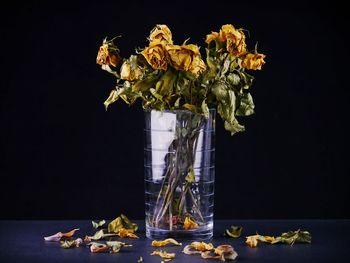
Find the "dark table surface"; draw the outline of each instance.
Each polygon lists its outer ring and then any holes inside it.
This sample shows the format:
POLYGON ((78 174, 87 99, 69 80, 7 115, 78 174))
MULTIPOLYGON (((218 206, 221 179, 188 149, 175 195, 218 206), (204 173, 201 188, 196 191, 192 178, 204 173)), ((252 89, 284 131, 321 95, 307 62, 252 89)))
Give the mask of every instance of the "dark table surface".
MULTIPOLYGON (((215 220, 214 237, 210 241, 216 246, 222 244, 231 244, 239 255, 236 262, 319 262, 350 262, 350 220, 215 220), (311 231, 312 239, 312 244, 295 244, 291 246, 284 244, 272 245, 262 244, 256 248, 247 247, 244 242, 247 235, 253 235, 257 231, 263 235, 278 235, 282 232, 300 229, 311 231), (243 225, 242 237, 234 239, 223 237, 222 232, 231 225, 243 225)), ((133 247, 125 248, 118 254, 100 253, 90 253, 89 249, 83 245, 79 248, 69 249, 61 249, 58 242, 45 242, 43 237, 60 231, 65 232, 75 228, 81 228, 75 236, 84 238, 86 234, 90 235, 94 232, 91 225, 91 221, 29 221, 25 220, 17 221, 8 221, 2 220, 0 224, 0 262, 105 262, 136 262, 142 255, 144 263, 161 262, 159 256, 149 256, 153 250, 150 239, 145 238, 143 221, 135 221, 140 225, 139 239, 123 239, 123 241, 133 245, 133 247)), ((182 253, 183 247, 167 247, 161 249, 176 253, 176 259, 170 262, 217 262, 212 260, 204 260, 198 255, 186 255, 182 253)), ((184 245, 188 244, 191 240, 181 240, 184 245)))

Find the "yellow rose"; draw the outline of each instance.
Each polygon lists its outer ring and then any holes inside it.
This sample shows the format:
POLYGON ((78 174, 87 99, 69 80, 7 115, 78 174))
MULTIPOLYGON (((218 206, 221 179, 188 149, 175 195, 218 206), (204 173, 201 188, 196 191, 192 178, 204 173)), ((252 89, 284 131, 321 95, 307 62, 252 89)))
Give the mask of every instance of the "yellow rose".
POLYGON ((208 44, 214 40, 218 38, 219 38, 219 33, 217 32, 212 32, 212 33, 207 35, 206 38, 205 42, 208 44))
POLYGON ((141 53, 152 67, 154 69, 156 69, 167 70, 168 64, 168 54, 161 42, 157 41, 158 42, 151 42, 149 47, 146 47, 141 53))
POLYGON ((263 54, 253 54, 249 53, 245 55, 241 64, 242 67, 248 69, 257 70, 261 70, 262 65, 266 64, 265 63, 264 58, 267 56, 263 54))
POLYGON ((227 25, 223 25, 220 31, 219 35, 219 39, 225 41, 226 41, 226 48, 229 53, 235 56, 240 56, 246 53, 245 35, 244 34, 242 30, 237 30, 233 27, 234 26, 229 24, 227 25))
POLYGON ((112 41, 107 41, 106 38, 103 42, 103 44, 99 49, 98 54, 96 59, 96 63, 100 65, 111 65, 115 67, 119 64, 120 60, 120 56, 119 56, 117 47, 114 45, 112 41))
POLYGON ((222 42, 226 42, 226 50, 232 55, 236 56, 240 56, 246 53, 245 35, 244 34, 242 30, 239 30, 235 29, 233 25, 229 24, 225 25, 223 25, 219 33, 217 32, 211 32, 213 33, 207 35, 206 38, 206 43, 210 44, 209 43, 214 40, 217 39, 222 42))
POLYGON ((164 44, 173 44, 172 38, 172 34, 169 28, 165 25, 156 25, 156 27, 151 31, 150 36, 149 38, 150 42, 158 41, 164 44))
POLYGON ((191 44, 187 45, 181 45, 183 46, 175 45, 171 45, 165 46, 169 54, 171 64, 175 69, 179 70, 188 71, 192 73, 197 76, 207 68, 204 62, 201 57, 198 46, 191 44))
POLYGON ((121 80, 122 79, 132 81, 140 79, 142 76, 142 72, 139 67, 136 66, 135 68, 132 67, 130 62, 129 61, 125 61, 122 65, 120 71, 121 80))

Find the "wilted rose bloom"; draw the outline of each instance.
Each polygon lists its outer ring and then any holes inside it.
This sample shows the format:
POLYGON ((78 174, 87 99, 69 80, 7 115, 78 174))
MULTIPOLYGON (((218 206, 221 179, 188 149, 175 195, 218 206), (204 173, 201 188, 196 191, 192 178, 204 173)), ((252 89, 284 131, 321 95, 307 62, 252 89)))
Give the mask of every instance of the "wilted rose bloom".
POLYGON ((239 56, 245 54, 246 52, 245 36, 242 30, 237 30, 232 26, 234 25, 226 24, 228 25, 223 25, 221 29, 219 35, 221 36, 218 38, 225 40, 226 42, 226 48, 229 53, 235 56, 239 56))
POLYGON ((155 42, 151 42, 149 46, 144 49, 141 53, 152 67, 154 69, 156 69, 167 70, 168 64, 168 56, 167 52, 161 42, 157 41, 155 42))
POLYGON ((225 25, 223 25, 219 33, 217 32, 211 32, 213 33, 207 35, 206 38, 206 43, 210 44, 209 43, 214 40, 217 39, 222 42, 226 42, 226 50, 232 55, 236 56, 240 56, 246 53, 245 35, 244 34, 242 30, 239 30, 235 29, 233 25, 229 24, 225 25))
POLYGON ((165 25, 156 25, 156 27, 151 31, 150 36, 149 38, 150 42, 158 41, 164 44, 173 44, 172 38, 172 34, 169 28, 165 25))
POLYGON ((201 57, 198 46, 191 44, 187 45, 181 45, 183 46, 175 45, 168 45, 166 48, 169 53, 171 65, 177 70, 188 71, 194 74, 194 75, 198 77, 198 75, 206 69, 206 66, 204 62, 201 58, 201 57))
POLYGON ((206 37, 206 41, 204 41, 208 44, 214 40, 219 38, 219 33, 217 32, 212 32, 212 33, 207 35, 206 37))
POLYGON ((133 68, 132 67, 129 61, 125 61, 122 65, 120 71, 121 80, 122 79, 132 81, 140 79, 142 77, 142 73, 141 69, 137 67, 133 68))
POLYGON ((253 54, 249 53, 245 55, 241 64, 242 67, 247 69, 256 70, 261 70, 262 65, 266 64, 265 63, 264 59, 266 56, 267 55, 256 53, 258 54, 253 54))
POLYGON ((104 41, 98 52, 97 58, 96 59, 96 63, 100 65, 111 65, 115 67, 119 64, 120 60, 120 57, 117 51, 117 49, 113 44, 109 43, 106 41, 104 41))

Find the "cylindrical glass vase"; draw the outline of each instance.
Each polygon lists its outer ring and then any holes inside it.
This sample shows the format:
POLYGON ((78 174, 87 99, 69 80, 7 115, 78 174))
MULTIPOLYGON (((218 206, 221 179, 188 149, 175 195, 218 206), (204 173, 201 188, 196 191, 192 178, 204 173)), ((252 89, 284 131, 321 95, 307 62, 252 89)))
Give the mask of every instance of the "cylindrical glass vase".
POLYGON ((211 238, 213 234, 214 181, 215 171, 214 163, 215 151, 215 117, 216 113, 213 108, 206 117, 186 110, 162 111, 151 110, 145 112, 145 144, 144 151, 145 193, 146 237, 153 239, 162 239, 167 237, 188 238, 195 240, 211 238))

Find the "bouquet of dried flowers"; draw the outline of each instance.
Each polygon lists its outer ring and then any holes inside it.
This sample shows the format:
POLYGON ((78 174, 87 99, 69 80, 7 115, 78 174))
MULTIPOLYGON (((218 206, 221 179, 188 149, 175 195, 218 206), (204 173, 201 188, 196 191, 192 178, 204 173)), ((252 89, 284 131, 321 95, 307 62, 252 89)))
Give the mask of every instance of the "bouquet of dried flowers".
POLYGON ((224 121, 225 129, 233 134, 244 130, 244 126, 238 122, 236 116, 247 116, 254 113, 254 104, 249 90, 254 78, 245 70, 260 70, 264 62, 265 55, 258 53, 256 49, 250 53, 247 49, 244 31, 228 24, 222 26, 219 32, 213 32, 207 35, 205 40, 207 44, 205 61, 203 60, 198 46, 194 44, 188 44, 188 39, 181 45, 174 45, 171 30, 165 25, 157 25, 150 33, 148 46, 132 55, 127 59, 122 59, 119 54, 119 50, 114 43, 114 39, 109 40, 105 39, 98 52, 97 63, 101 65, 103 69, 116 76, 117 80, 117 85, 111 92, 104 104, 106 108, 120 98, 130 105, 134 104, 137 99, 141 100, 144 109, 168 110, 185 109, 206 116, 211 108, 217 108, 219 114, 224 121))
POLYGON ((252 51, 248 50, 245 41, 246 37, 243 29, 237 29, 232 25, 228 24, 222 26, 219 32, 212 32, 206 36, 206 57, 203 61, 198 45, 190 44, 188 39, 181 45, 174 44, 171 31, 166 25, 157 25, 150 33, 148 46, 138 50, 127 59, 122 59, 113 39, 109 40, 104 39, 97 56, 97 62, 102 68, 116 77, 116 86, 111 92, 104 104, 106 108, 120 98, 130 105, 134 104, 137 100, 141 100, 144 109, 162 111, 167 110, 187 110, 195 113, 194 118, 179 111, 178 118, 179 127, 174 140, 169 147, 169 151, 177 153, 165 157, 168 165, 164 171, 162 188, 158 196, 153 217, 148 224, 157 227, 184 229, 196 228, 205 223, 200 209, 198 192, 193 167, 199 132, 205 119, 209 117, 210 109, 215 108, 223 120, 225 129, 233 134, 244 130, 244 126, 238 122, 237 116, 247 116, 254 113, 254 104, 249 90, 254 78, 245 70, 260 70, 265 63, 265 55, 258 53, 256 48, 252 51), (191 200, 190 206, 185 204, 187 200, 191 200))

